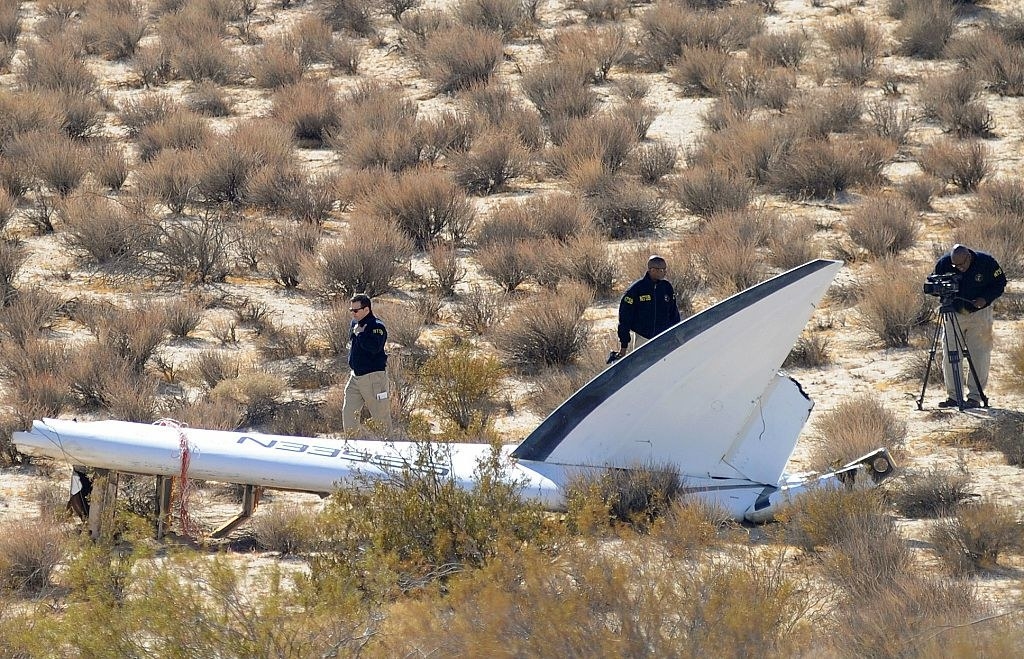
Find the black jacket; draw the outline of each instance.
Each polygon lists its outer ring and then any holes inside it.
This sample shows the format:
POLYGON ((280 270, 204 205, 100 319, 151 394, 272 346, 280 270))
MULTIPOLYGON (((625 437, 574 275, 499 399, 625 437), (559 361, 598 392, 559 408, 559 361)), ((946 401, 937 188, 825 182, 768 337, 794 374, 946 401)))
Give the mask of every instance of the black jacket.
POLYGON ((350 332, 351 347, 349 353, 348 362, 354 374, 360 376, 374 372, 386 370, 387 355, 385 351, 385 344, 387 340, 387 332, 383 323, 373 315, 372 311, 361 321, 351 321, 350 332), (363 329, 358 335, 354 331, 357 325, 362 325, 363 329))
POLYGON ((648 273, 632 284, 621 298, 619 309, 618 337, 621 346, 628 346, 631 340, 630 331, 634 332, 646 338, 651 338, 680 321, 680 316, 673 288, 670 282, 664 279, 657 281, 653 280, 648 273))
MULTIPOLYGON (((1007 283, 1006 277, 997 261, 989 254, 979 251, 970 250, 972 255, 971 265, 960 277, 960 287, 956 303, 957 309, 972 312, 979 310, 968 302, 980 297, 986 299, 986 306, 991 305, 994 300, 1001 296, 1007 283)), ((960 274, 958 270, 953 266, 951 253, 947 253, 937 261, 934 274, 960 274)))

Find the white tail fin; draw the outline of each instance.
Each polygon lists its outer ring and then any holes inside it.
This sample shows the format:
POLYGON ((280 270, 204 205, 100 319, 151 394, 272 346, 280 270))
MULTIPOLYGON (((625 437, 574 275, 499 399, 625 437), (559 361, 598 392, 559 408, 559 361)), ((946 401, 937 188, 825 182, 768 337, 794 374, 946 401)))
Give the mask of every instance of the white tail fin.
POLYGON ((676 465, 683 475, 746 479, 776 484, 812 405, 792 380, 778 377, 778 371, 840 267, 842 262, 817 259, 733 296, 671 328, 611 366, 562 404, 512 453, 521 460, 559 464, 627 468, 643 463, 676 465))

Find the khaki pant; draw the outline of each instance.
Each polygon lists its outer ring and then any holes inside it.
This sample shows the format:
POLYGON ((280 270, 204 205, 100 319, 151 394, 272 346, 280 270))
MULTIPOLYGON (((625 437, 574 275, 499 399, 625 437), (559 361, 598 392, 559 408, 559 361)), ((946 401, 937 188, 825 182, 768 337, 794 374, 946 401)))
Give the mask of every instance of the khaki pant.
POLYGON ((345 431, 357 429, 360 424, 360 414, 364 405, 370 412, 373 419, 382 425, 389 431, 392 427, 388 392, 389 386, 386 371, 378 371, 359 376, 351 374, 344 391, 344 399, 342 415, 343 427, 345 431))
MULTIPOLYGON (((992 329, 993 319, 992 306, 972 313, 959 313, 955 314, 962 336, 961 344, 965 344, 970 357, 973 372, 983 390, 987 386, 993 341, 992 329)), ((948 320, 944 320, 942 354, 943 374, 948 398, 956 400, 955 384, 946 346, 960 353, 961 382, 968 398, 981 402, 981 392, 977 391, 974 379, 969 372, 965 375, 965 359, 953 340, 952 329, 948 320), (949 343, 945 342, 948 335, 949 343)))
POLYGON ((631 332, 632 338, 633 340, 631 344, 627 349, 627 353, 637 349, 651 340, 642 336, 635 332, 631 332))

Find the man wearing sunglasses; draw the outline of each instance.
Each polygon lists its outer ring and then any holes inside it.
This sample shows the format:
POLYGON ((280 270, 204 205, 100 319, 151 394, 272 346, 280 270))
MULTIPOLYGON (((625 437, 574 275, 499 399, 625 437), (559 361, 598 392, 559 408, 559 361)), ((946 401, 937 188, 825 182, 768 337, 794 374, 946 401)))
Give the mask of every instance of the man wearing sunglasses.
POLYGON ((352 372, 345 389, 342 418, 343 428, 347 431, 359 428, 361 410, 365 404, 373 419, 387 430, 391 429, 390 401, 388 395, 389 384, 386 372, 387 355, 385 351, 387 332, 383 323, 373 315, 370 296, 363 294, 356 294, 351 298, 349 310, 352 317, 350 328, 350 346, 348 362, 352 372))
POLYGON ((648 259, 646 275, 630 286, 621 299, 619 309, 618 337, 620 342, 620 350, 614 359, 622 358, 628 351, 631 340, 631 334, 635 336, 635 344, 637 348, 658 334, 681 321, 673 286, 666 278, 667 264, 663 256, 653 255, 648 259))

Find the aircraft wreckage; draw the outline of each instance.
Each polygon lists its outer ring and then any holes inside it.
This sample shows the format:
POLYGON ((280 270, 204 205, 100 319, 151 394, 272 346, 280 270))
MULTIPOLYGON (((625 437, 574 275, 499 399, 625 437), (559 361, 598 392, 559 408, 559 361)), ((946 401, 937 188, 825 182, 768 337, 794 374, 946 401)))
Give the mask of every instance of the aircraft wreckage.
MULTIPOLYGON (((679 471, 685 491, 721 507, 738 520, 766 521, 796 495, 815 487, 877 485, 895 469, 887 450, 881 448, 828 473, 789 475, 783 472, 813 405, 799 384, 778 370, 841 266, 841 262, 817 259, 751 287, 675 325, 604 370, 551 413, 521 444, 502 447, 509 478, 522 485, 522 495, 556 511, 564 507, 565 486, 578 475, 601 470, 661 466, 679 471)), ((75 467, 72 490, 82 487, 83 467, 157 477, 158 512, 169 514, 171 483, 187 469, 187 477, 244 485, 243 513, 213 533, 221 536, 251 514, 259 487, 324 493, 365 478, 383 477, 399 469, 428 469, 467 488, 474 486, 477 468, 493 448, 479 444, 444 444, 429 465, 418 459, 417 443, 297 437, 134 423, 113 420, 82 422, 42 418, 30 430, 14 433, 14 443, 22 453, 61 460, 75 467)))

